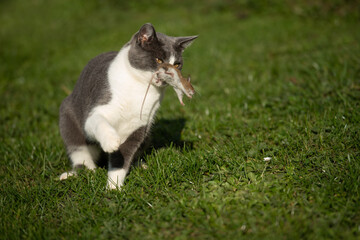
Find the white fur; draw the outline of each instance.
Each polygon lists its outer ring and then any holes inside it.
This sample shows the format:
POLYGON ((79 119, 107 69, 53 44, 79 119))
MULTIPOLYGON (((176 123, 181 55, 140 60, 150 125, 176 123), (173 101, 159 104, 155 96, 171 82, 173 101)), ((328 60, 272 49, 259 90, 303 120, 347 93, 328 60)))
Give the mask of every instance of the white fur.
POLYGON ((169 63, 173 65, 176 59, 175 58, 174 54, 171 54, 170 58, 169 59, 169 63))
MULTIPOLYGON (((164 88, 158 88, 151 84, 142 111, 142 117, 140 118, 141 105, 149 83, 153 75, 151 71, 143 71, 133 68, 130 64, 128 59, 129 45, 121 50, 109 67, 108 76, 111 94, 111 99, 108 104, 98 106, 93 109, 85 123, 85 132, 90 139, 98 141, 105 152, 113 152, 136 130, 144 126, 150 126, 154 119, 155 114, 159 107, 164 93, 164 88)), ((116 186, 121 187, 124 181, 127 171, 123 169, 113 170, 109 168, 108 176, 110 181, 116 182, 116 186)), ((108 188, 113 189, 115 185, 108 183, 108 188)))
POLYGON ((122 187, 127 173, 125 169, 109 169, 108 174, 108 176, 107 189, 111 190, 112 189, 119 189, 122 187))
POLYGON ((105 152, 112 152, 118 149, 118 148, 125 140, 126 139, 121 139, 119 135, 112 125, 111 126, 108 120, 102 115, 98 113, 93 113, 91 117, 87 119, 85 127, 86 130, 88 135, 92 138, 97 140, 100 144, 102 148, 105 152))

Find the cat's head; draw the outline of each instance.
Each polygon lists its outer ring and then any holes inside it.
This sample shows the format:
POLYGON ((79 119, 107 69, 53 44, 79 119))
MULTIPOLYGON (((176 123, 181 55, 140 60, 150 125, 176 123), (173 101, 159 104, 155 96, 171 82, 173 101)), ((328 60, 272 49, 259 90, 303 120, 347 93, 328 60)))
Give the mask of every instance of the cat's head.
POLYGON ((175 66, 181 70, 183 65, 182 53, 198 36, 176 37, 169 36, 155 31, 155 28, 149 23, 145 23, 140 29, 132 38, 130 42, 129 59, 130 64, 135 68, 140 70, 153 72, 157 69, 160 64, 165 63, 169 63, 175 66))

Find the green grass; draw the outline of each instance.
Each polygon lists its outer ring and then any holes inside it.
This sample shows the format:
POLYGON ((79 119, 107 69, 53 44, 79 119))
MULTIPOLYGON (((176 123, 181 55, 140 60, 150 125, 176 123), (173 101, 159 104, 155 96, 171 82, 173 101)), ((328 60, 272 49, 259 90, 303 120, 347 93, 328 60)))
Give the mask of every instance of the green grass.
POLYGON ((360 33, 358 1, 305 1, 208 1, 203 3, 158 1, 150 6, 146 0, 134 4, 115 1, 16 0, 0 2, 0 195, 0 239, 241 239, 358 239, 360 235, 360 33), (100 168, 94 172, 82 171, 78 177, 59 182, 56 177, 70 168, 58 130, 58 107, 73 86, 82 69, 91 58, 102 52, 119 49, 144 22, 152 22, 158 31, 173 35, 201 35, 185 53, 184 74, 190 74, 198 95, 184 107, 179 104, 173 91, 169 88, 153 129, 152 146, 143 157, 147 161, 148 169, 133 167, 121 192, 106 192, 106 171, 100 168), (263 161, 264 157, 272 157, 269 162, 263 161))

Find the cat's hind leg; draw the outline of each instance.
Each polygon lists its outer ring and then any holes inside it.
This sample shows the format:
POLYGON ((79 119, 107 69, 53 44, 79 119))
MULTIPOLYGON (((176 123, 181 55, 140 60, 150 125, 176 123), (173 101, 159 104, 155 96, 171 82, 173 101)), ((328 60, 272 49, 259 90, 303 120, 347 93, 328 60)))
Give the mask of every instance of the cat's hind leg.
POLYGON ((79 146, 69 154, 69 159, 70 157, 72 164, 74 170, 78 169, 85 168, 84 167, 88 169, 93 170, 97 167, 95 163, 99 157, 100 155, 100 148, 96 145, 85 145, 83 146, 79 146))
POLYGON ((64 173, 60 175, 60 180, 63 180, 71 176, 76 175, 76 171, 79 169, 86 168, 92 170, 96 168, 96 164, 95 163, 99 157, 101 152, 100 148, 98 146, 94 145, 82 145, 84 146, 79 146, 74 149, 69 153, 68 154, 70 159, 72 163, 72 170, 68 172, 64 172, 64 173))
POLYGON ((96 161, 100 155, 100 148, 96 145, 92 145, 87 143, 84 133, 80 126, 79 120, 78 120, 68 99, 65 99, 60 108, 60 119, 59 123, 60 129, 60 133, 63 139, 64 143, 66 147, 67 153, 72 163, 73 171, 62 173, 60 177, 61 180, 65 179, 70 176, 76 175, 76 170, 83 167, 90 169, 96 168, 96 161))

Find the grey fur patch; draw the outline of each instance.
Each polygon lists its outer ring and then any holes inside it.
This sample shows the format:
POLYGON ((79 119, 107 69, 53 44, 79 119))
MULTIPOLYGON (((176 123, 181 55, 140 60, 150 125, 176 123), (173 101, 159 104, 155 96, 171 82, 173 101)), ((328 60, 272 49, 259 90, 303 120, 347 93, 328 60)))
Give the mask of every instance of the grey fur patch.
POLYGON ((82 72, 76 84, 72 93, 66 98, 65 98, 60 107, 60 117, 59 122, 60 132, 68 151, 72 148, 78 146, 86 145, 86 139, 83 127, 90 112, 94 107, 108 103, 111 99, 111 93, 109 88, 109 84, 107 76, 109 66, 118 53, 119 52, 108 52, 100 55, 91 60, 86 66, 82 72))
POLYGON ((146 128, 147 130, 147 126, 143 126, 138 129, 132 133, 116 152, 110 154, 110 159, 111 167, 116 168, 120 168, 129 169, 130 166, 134 156, 137 152, 146 137, 147 133, 146 128))
POLYGON ((108 70, 111 63, 114 59, 117 56, 118 52, 114 51, 105 53, 99 55, 93 59, 86 65, 79 78, 72 93, 69 97, 71 98, 74 108, 78 110, 78 113, 82 113, 81 119, 82 119, 81 125, 83 125, 91 110, 95 107, 99 105, 103 105, 108 103, 111 99, 111 95, 110 88, 108 80, 108 70))

